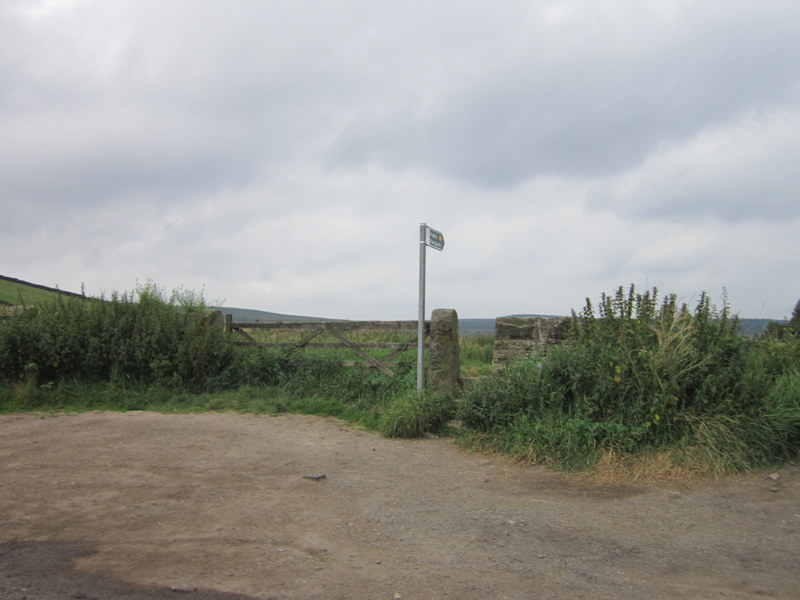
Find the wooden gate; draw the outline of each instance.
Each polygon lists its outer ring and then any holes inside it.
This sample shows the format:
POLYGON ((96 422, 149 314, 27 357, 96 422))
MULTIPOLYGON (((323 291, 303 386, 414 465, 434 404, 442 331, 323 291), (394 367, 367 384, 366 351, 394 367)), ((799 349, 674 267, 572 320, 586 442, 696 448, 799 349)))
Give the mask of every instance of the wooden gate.
MULTIPOLYGON (((417 346, 418 334, 418 321, 336 321, 314 322, 234 322, 231 315, 226 315, 225 328, 234 339, 235 344, 245 346, 270 347, 280 347, 289 349, 312 348, 346 348, 354 352, 361 360, 349 360, 337 361, 346 366, 361 366, 366 374, 376 370, 389 377, 395 377, 394 367, 415 365, 416 361, 400 361, 396 360, 402 353, 417 346), (397 332, 396 338, 408 337, 403 341, 368 341, 352 339, 357 333, 367 331, 397 332), (388 349, 393 350, 385 356, 377 357, 368 353, 366 349, 388 349), (294 338, 286 341, 280 341, 281 336, 294 338), (332 338, 336 341, 319 341, 320 338, 329 340, 332 338)), ((425 322, 425 330, 426 342, 430 332, 430 322, 425 322)))

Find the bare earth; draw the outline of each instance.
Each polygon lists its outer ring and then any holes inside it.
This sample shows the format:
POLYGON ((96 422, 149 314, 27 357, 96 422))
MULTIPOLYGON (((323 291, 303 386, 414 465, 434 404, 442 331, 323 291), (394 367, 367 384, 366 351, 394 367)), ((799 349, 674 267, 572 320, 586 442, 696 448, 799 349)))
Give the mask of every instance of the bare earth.
POLYGON ((465 451, 448 439, 388 440, 332 419, 289 415, 276 417, 223 414, 169 415, 139 412, 58 416, 16 415, 0 417, 0 598, 27 599, 279 599, 613 599, 800 598, 800 468, 795 464, 775 473, 733 478, 691 489, 599 485, 571 476, 465 451))

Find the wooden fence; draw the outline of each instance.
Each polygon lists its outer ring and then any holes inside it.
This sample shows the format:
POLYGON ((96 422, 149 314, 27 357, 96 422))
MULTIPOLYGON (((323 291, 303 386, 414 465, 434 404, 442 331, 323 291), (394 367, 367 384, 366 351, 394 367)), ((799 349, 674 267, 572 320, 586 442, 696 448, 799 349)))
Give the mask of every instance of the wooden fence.
MULTIPOLYGON (((375 370, 389 377, 395 377, 393 369, 403 365, 415 365, 414 361, 404 362, 396 360, 403 352, 417 347, 418 335, 418 321, 336 321, 314 322, 234 322, 229 313, 225 318, 225 329, 234 339, 235 344, 244 346, 296 348, 347 348, 356 353, 362 360, 339 361, 344 365, 365 367, 365 374, 375 370), (352 339, 353 333, 364 331, 393 331, 399 333, 398 337, 408 336, 407 340, 394 342, 356 341, 352 339), (254 337, 259 330, 277 332, 294 332, 295 337, 300 338, 290 341, 259 341, 254 337), (379 358, 367 353, 367 349, 392 349, 391 353, 379 358), (321 336, 328 339, 333 338, 337 341, 321 342, 317 340, 321 336)), ((430 332, 430 321, 425 323, 426 343, 430 332)))

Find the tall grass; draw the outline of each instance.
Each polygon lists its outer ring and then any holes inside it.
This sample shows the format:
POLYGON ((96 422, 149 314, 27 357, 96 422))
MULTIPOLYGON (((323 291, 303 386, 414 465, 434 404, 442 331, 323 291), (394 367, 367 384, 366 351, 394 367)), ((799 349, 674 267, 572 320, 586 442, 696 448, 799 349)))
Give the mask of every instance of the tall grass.
POLYGON ((494 335, 490 334, 476 334, 478 335, 461 336, 459 339, 459 348, 462 376, 467 377, 479 377, 491 374, 493 354, 494 335))
POLYGON ((411 438, 420 436, 427 432, 438 431, 454 414, 454 406, 453 401, 442 394, 413 390, 395 397, 381 413, 377 426, 380 432, 389 437, 411 438))
POLYGON ((659 300, 657 290, 637 294, 633 287, 626 292, 620 287, 614 295, 603 295, 596 311, 589 300, 581 313, 573 315, 570 339, 548 351, 548 355, 510 366, 468 390, 459 414, 475 438, 538 462, 555 462, 569 468, 590 465, 607 452, 630 454, 669 448, 676 462, 690 462, 694 468, 725 472, 777 463, 798 454, 800 431, 800 380, 796 374, 800 360, 800 346, 796 340, 749 339, 741 335, 726 305, 717 310, 706 295, 701 295, 694 310, 679 304, 673 294, 659 300))

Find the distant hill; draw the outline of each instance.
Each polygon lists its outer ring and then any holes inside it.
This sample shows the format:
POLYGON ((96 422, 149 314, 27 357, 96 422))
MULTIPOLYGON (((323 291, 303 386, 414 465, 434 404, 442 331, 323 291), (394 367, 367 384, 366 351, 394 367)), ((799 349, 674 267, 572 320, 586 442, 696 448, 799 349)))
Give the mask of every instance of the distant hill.
POLYGON ((460 335, 484 335, 482 334, 494 335, 495 329, 495 318, 459 318, 459 331, 460 335))
POLYGON ((212 307, 219 309, 224 315, 231 314, 234 322, 317 322, 334 321, 335 319, 282 314, 252 309, 246 309, 231 307, 212 307))

